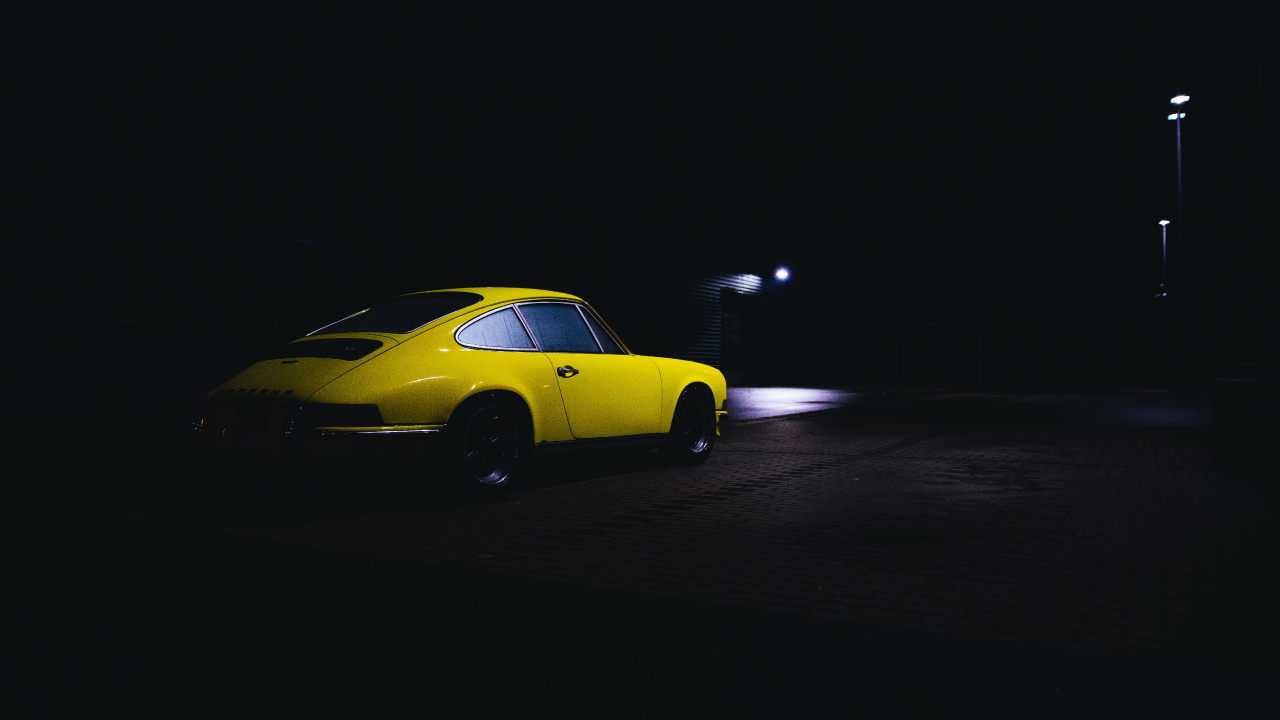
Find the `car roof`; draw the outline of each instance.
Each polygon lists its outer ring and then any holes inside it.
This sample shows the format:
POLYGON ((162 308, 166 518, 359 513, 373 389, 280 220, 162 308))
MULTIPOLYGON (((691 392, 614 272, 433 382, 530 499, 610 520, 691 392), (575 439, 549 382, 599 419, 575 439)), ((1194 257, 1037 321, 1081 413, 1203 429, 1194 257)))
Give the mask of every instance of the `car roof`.
POLYGON ((545 299, 569 300, 583 302, 581 298, 565 293, 545 290, 525 288, 495 287, 466 287, 434 290, 404 294, 396 297, 408 297, 439 292, 461 292, 479 294, 486 304, 526 300, 545 299))

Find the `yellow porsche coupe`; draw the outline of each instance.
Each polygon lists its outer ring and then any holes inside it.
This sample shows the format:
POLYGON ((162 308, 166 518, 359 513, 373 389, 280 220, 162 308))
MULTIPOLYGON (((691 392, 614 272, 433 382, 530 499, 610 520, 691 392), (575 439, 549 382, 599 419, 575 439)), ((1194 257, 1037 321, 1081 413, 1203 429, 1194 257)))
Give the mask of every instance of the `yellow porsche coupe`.
POLYGON ((725 410, 726 380, 718 369, 692 361, 633 355, 586 301, 564 293, 518 288, 464 288, 421 292, 394 297, 311 332, 257 362, 201 398, 194 429, 201 444, 218 452, 285 458, 405 458, 436 452, 446 474, 481 489, 504 488, 533 453, 611 445, 654 445, 676 463, 703 463, 713 448, 725 410))

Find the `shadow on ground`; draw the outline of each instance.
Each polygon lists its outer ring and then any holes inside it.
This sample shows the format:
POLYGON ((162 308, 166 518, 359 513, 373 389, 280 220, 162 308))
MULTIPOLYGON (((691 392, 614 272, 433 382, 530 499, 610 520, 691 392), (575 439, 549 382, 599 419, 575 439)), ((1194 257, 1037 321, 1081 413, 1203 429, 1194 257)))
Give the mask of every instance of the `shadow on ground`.
MULTIPOLYGON (((390 510, 417 512, 497 500, 503 493, 477 493, 462 487, 429 460, 380 465, 365 463, 317 463, 210 460, 191 454, 167 459, 136 474, 93 478, 90 485, 83 481, 67 486, 61 505, 106 505, 132 516, 162 516, 183 522, 213 525, 287 524, 345 517, 390 510)), ((535 457, 512 487, 512 492, 542 489, 666 467, 659 453, 615 450, 535 457)))
POLYGON ((46 630, 39 660, 47 678, 73 678, 77 693, 54 695, 52 705, 89 706, 141 697, 177 710, 258 703, 302 709, 356 697, 364 711, 388 710, 410 695, 423 711, 588 713, 627 717, 677 716, 828 717, 832 713, 876 717, 1023 718, 1260 716, 1268 703, 1257 678, 1234 679, 1199 670, 1142 665, 1082 653, 992 644, 972 640, 535 581, 489 573, 480 565, 430 565, 343 555, 100 518, 88 528, 99 542, 69 554, 44 609, 62 620, 46 630))

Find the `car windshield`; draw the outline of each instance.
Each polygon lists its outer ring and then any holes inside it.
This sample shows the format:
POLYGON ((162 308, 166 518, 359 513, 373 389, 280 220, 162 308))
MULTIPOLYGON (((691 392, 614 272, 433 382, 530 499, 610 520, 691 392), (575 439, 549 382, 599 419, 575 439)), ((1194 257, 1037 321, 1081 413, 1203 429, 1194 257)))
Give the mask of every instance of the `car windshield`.
POLYGON ((364 311, 347 317, 314 331, 308 335, 360 332, 408 333, 436 320, 482 300, 481 295, 465 292, 434 292, 396 298, 374 306, 364 311))

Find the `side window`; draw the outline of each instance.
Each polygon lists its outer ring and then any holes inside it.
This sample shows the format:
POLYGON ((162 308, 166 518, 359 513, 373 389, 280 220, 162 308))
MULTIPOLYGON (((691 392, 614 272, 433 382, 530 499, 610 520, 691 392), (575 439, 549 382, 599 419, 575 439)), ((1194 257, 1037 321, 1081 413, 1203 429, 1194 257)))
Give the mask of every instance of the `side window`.
POLYGON ((627 354, 625 350, 617 343, 603 326, 590 312, 584 308, 582 313, 588 324, 602 348, 604 353, 609 354, 627 354))
POLYGON ((507 308, 476 320, 457 333, 456 339, 460 344, 484 348, 509 349, 534 349, 534 345, 512 308, 507 308))
POLYGON ((537 341, 540 349, 546 352, 599 353, 600 349, 574 304, 521 304, 520 311, 537 341))

